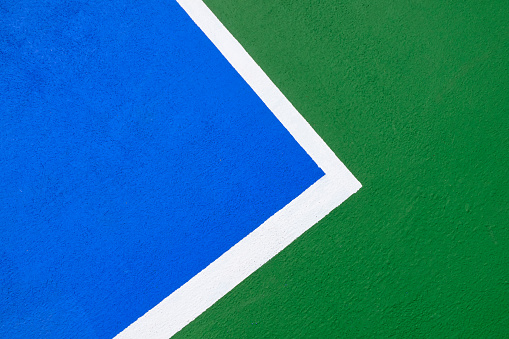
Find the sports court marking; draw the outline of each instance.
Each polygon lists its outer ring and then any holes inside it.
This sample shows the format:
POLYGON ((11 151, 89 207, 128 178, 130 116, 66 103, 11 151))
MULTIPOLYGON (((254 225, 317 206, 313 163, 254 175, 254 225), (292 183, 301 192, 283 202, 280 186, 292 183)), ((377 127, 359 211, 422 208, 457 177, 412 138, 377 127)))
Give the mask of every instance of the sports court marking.
POLYGON ((300 145, 324 172, 324 176, 229 250, 119 334, 114 338, 158 338, 165 339, 174 335, 255 271, 358 190, 361 185, 261 69, 242 47, 201 0, 176 0, 180 5, 262 100, 300 145))

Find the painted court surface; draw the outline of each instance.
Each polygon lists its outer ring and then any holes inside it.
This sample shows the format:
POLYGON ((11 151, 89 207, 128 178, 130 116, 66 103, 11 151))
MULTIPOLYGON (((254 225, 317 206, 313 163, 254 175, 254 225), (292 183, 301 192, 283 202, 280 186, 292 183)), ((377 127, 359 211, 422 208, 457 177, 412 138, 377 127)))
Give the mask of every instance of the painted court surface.
MULTIPOLYGON (((1 2, 0 7, 0 296, 0 337, 113 337, 325 175, 176 3, 38 2, 1 2)), ((505 338, 509 336, 509 205, 509 131, 509 3, 505 1, 364 1, 206 0, 209 7, 365 187, 177 334, 174 338, 357 338, 382 337, 449 338, 505 338)))

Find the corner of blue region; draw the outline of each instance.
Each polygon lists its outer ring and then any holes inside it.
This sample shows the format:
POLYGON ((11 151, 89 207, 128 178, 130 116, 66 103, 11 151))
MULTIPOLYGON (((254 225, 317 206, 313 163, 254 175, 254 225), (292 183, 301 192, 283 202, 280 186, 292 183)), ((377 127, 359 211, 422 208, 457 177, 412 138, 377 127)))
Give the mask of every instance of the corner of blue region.
POLYGON ((156 305, 323 176, 322 172, 180 7, 176 2, 142 1, 6 1, 0 5, 0 295, 0 338, 111 338, 156 305))

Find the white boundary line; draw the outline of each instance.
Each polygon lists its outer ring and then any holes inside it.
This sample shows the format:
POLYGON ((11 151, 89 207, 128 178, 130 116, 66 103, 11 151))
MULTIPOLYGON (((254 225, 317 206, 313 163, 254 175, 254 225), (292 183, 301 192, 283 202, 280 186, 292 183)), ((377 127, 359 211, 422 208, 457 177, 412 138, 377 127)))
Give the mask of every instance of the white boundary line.
POLYGON ((197 317, 241 282, 358 190, 362 186, 336 156, 243 48, 201 0, 176 0, 180 5, 252 88, 296 140, 326 174, 282 209, 177 290, 116 336, 115 339, 137 339, 142 338, 167 339, 175 334, 197 317))

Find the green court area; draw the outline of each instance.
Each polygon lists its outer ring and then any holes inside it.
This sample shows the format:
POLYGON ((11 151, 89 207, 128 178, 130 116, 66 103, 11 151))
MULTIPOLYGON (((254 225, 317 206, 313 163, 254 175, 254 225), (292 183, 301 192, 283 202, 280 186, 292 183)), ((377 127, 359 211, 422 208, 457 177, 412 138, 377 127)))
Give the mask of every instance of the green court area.
POLYGON ((184 329, 174 338, 509 338, 509 0, 466 1, 262 0, 209 0, 205 2, 362 184, 363 188, 184 329))

